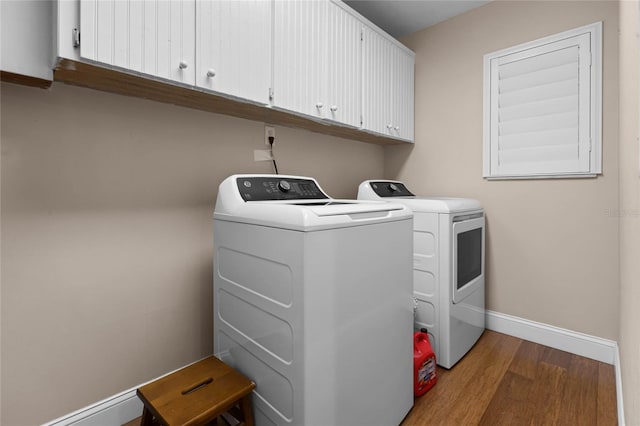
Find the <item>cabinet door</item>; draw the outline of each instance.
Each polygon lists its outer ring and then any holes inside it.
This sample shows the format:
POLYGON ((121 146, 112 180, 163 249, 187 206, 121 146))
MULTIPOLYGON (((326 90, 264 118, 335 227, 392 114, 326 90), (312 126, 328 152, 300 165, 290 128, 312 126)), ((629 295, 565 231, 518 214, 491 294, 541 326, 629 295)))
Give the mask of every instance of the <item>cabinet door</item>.
POLYGON ((414 65, 415 61, 414 56, 402 49, 394 49, 394 54, 391 84, 392 98, 392 117, 393 128, 389 130, 393 136, 403 139, 413 141, 414 135, 414 65))
POLYGON ((413 141, 414 104, 414 58, 412 54, 373 29, 364 27, 363 35, 363 129, 400 139, 413 141))
POLYGON ((196 84, 201 87, 264 104, 269 104, 269 90, 271 83, 271 16, 272 0, 198 0, 196 6, 197 23, 196 50, 196 84))
POLYGON ((325 101, 325 118, 355 127, 360 127, 362 96, 362 80, 361 25, 359 20, 341 6, 332 2, 328 4, 327 15, 327 54, 326 61, 327 65, 325 101))
POLYGON ((391 90, 393 45, 377 32, 365 26, 363 32, 363 108, 362 125, 363 129, 386 135, 390 135, 393 126, 391 90))
POLYGON ((326 26, 327 0, 320 1, 275 1, 274 10, 274 23, 273 106, 318 118, 325 118, 328 110, 324 97, 327 67, 326 54, 327 30, 326 26))
POLYGON ((195 84, 195 0, 81 0, 80 12, 81 16, 81 38, 80 53, 82 58, 187 84, 195 84))

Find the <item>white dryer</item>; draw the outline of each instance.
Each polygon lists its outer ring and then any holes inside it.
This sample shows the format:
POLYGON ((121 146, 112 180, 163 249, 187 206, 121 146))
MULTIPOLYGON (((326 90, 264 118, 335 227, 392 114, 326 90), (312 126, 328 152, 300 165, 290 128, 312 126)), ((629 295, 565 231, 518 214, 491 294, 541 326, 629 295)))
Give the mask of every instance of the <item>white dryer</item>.
POLYGON ((483 333, 485 326, 485 282, 484 277, 485 241, 484 212, 479 202, 473 199, 453 198, 419 197, 410 192, 402 182, 386 180, 371 180, 360 183, 357 199, 368 200, 382 200, 406 205, 414 212, 413 243, 413 274, 415 306, 415 329, 427 328, 438 364, 446 368, 451 368, 467 353, 483 333))
POLYGON ((413 405, 412 291, 413 285, 411 269, 412 213, 404 205, 371 201, 335 200, 327 196, 313 178, 275 175, 234 175, 221 182, 214 214, 214 349, 218 357, 256 382, 253 400, 256 425, 398 425, 413 405))

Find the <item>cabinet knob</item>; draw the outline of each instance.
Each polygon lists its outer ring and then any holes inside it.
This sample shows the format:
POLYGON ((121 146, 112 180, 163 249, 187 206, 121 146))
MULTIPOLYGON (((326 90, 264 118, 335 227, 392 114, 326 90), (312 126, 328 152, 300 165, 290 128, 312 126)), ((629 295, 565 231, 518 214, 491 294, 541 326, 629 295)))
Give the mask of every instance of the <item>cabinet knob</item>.
POLYGON ((321 102, 317 102, 316 104, 316 108, 318 109, 322 109, 323 107, 323 103, 321 102))
POLYGON ((332 112, 336 112, 338 110, 338 106, 336 105, 334 105, 330 107, 330 109, 332 112))
POLYGON ((215 70, 213 69, 209 69, 206 74, 208 78, 214 77, 216 74, 215 70))
POLYGON ((186 69, 188 67, 188 63, 185 61, 180 61, 179 66, 180 69, 186 69))
POLYGON ((394 129, 395 131, 399 131, 400 129, 400 127, 399 126, 395 126, 394 129))
POLYGON ((388 130, 390 130, 394 127, 393 126, 392 124, 387 124, 387 126, 386 126, 388 130))

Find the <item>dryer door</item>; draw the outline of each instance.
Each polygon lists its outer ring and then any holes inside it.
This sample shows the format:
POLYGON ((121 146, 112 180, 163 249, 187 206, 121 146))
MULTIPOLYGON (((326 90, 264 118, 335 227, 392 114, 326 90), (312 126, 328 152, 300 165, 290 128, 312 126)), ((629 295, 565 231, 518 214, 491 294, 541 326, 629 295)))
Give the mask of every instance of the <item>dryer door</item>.
POLYGON ((484 241, 485 237, 484 226, 484 216, 482 212, 477 214, 471 215, 454 217, 453 222, 452 245, 453 249, 452 276, 453 278, 452 283, 453 287, 452 292, 454 304, 460 302, 478 289, 484 285, 484 241))

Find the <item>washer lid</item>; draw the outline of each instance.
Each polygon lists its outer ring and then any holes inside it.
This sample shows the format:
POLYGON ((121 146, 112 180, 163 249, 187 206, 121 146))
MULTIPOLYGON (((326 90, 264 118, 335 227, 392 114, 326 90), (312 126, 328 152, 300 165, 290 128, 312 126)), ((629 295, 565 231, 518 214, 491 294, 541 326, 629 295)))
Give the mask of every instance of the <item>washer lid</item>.
POLYGON ((363 200, 383 200, 395 203, 401 203, 416 211, 444 213, 454 213, 474 210, 478 210, 482 208, 480 202, 474 199, 447 197, 432 197, 416 196, 411 193, 402 182, 393 180, 369 180, 361 183, 358 192, 358 199, 363 200))
POLYGON ((412 213, 405 205, 375 201, 339 200, 330 198, 320 187, 315 179, 306 177, 275 175, 233 175, 224 180, 220 185, 214 215, 216 220, 237 222, 306 231, 363 225, 382 222, 409 219, 412 213))

